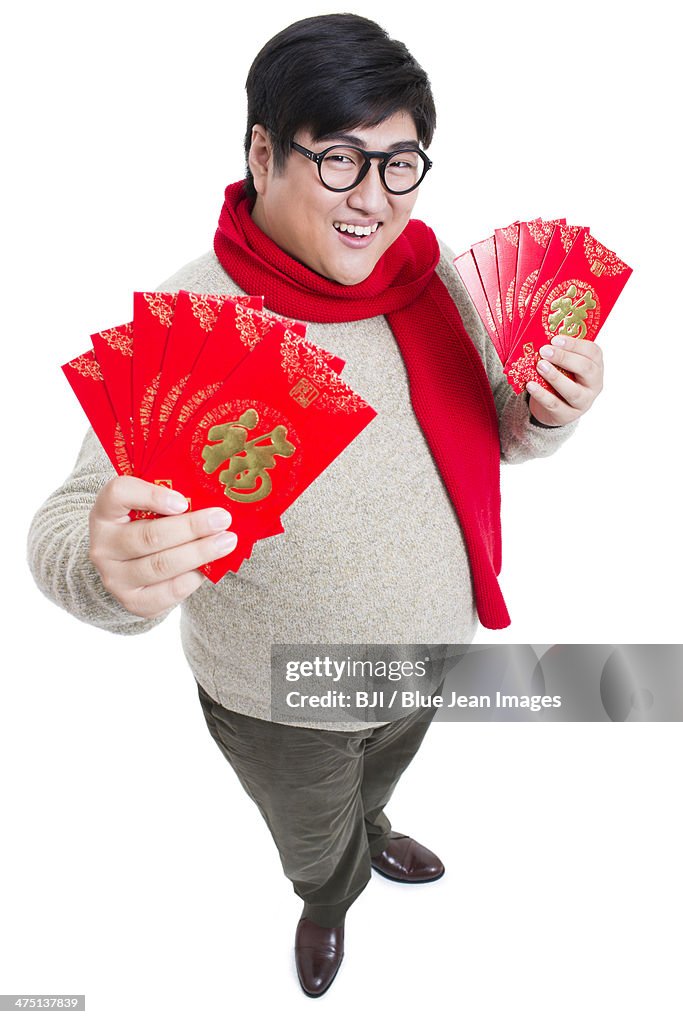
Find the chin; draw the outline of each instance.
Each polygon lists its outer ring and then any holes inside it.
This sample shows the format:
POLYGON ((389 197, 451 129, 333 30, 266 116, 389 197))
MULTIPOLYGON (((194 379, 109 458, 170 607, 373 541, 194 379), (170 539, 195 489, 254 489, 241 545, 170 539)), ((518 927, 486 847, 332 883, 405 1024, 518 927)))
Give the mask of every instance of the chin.
POLYGON ((328 275, 331 280, 342 285, 349 286, 360 284, 368 278, 374 269, 375 263, 371 266, 357 267, 338 267, 331 269, 331 273, 328 275))
POLYGON ((338 276, 333 279, 336 283, 349 287, 360 284, 366 279, 369 274, 362 276, 354 276, 350 275, 346 276, 338 276))

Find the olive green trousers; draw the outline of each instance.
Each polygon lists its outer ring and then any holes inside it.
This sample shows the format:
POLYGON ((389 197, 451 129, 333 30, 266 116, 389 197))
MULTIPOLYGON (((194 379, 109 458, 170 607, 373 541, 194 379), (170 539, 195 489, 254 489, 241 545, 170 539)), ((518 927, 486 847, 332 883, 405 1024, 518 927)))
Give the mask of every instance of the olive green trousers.
POLYGON ((215 702, 198 684, 199 696, 209 731, 250 797, 255 801, 276 843, 284 871, 304 905, 302 915, 327 928, 342 924, 348 909, 372 877, 370 858, 384 849, 390 838, 404 834, 393 832, 384 810, 403 772, 419 748, 436 710, 432 708, 420 709, 392 723, 351 732, 313 729, 285 725, 238 714, 215 702))

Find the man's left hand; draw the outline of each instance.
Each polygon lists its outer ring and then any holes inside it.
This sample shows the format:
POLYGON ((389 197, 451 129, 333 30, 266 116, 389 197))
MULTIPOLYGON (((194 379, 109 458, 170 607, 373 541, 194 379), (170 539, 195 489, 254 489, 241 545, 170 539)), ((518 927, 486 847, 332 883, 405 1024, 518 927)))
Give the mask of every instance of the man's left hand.
POLYGON ((532 381, 527 384, 530 411, 537 420, 549 426, 561 426, 575 421, 589 409, 602 389, 603 379, 603 354, 599 346, 594 342, 576 339, 565 336, 556 336, 540 349, 541 358, 535 367, 554 389, 551 393, 532 381), (558 367, 571 372, 575 376, 573 380, 560 371, 558 367))

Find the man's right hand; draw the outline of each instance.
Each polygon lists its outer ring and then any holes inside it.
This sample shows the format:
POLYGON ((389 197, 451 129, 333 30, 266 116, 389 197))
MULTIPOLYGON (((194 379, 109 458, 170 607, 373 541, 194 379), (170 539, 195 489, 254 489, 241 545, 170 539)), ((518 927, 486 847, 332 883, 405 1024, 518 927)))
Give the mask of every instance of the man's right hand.
POLYGON ((146 618, 157 617, 188 597, 206 578, 197 570, 199 566, 228 554, 237 544, 236 534, 225 531, 231 522, 231 515, 223 508, 210 508, 187 513, 187 500, 176 492, 134 477, 122 476, 109 481, 100 491, 90 514, 90 559, 99 572, 104 587, 131 613, 146 618), (159 513, 163 518, 130 521, 129 511, 133 509, 159 513))

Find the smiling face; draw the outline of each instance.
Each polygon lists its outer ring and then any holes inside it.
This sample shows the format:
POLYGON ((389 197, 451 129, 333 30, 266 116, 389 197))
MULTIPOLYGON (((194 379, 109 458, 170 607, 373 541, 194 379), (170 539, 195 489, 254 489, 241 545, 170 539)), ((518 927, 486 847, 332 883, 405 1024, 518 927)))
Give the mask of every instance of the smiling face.
MULTIPOLYGON (((258 227, 289 255, 324 277, 345 285, 358 284, 368 277, 381 257, 407 226, 419 189, 405 195, 393 195, 385 191, 379 176, 377 159, 362 181, 352 190, 340 193, 331 191, 322 184, 315 163, 293 150, 283 170, 275 171, 268 134, 262 125, 253 128, 249 161, 257 197, 251 216, 258 227)), ((316 140, 303 130, 298 132, 294 141, 316 153, 334 144, 354 145, 370 151, 390 151, 418 145, 415 123, 409 114, 400 111, 373 128, 362 128, 316 140)))

